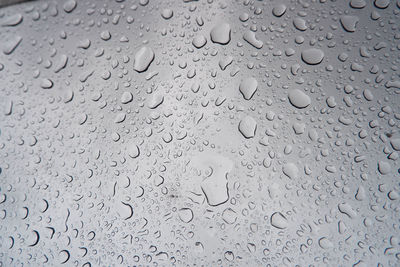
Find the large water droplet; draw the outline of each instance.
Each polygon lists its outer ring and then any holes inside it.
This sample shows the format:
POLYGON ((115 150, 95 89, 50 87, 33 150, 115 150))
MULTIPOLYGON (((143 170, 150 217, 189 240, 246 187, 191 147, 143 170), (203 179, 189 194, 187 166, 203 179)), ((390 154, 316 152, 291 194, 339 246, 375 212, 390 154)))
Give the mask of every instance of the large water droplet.
POLYGON ((310 105, 311 104, 311 100, 310 97, 300 90, 298 89, 294 89, 289 91, 288 98, 290 102, 294 107, 302 109, 310 105))
POLYGON ((213 28, 210 33, 210 37, 212 41, 212 42, 225 45, 229 43, 231 39, 231 29, 229 24, 224 22, 223 23, 219 23, 215 26, 213 28))
POLYGON ((271 220, 270 218, 271 225, 279 229, 284 229, 288 227, 288 223, 287 219, 283 214, 279 212, 276 212, 271 215, 271 220))
POLYGON ((321 63, 324 58, 324 53, 322 50, 314 48, 310 48, 312 49, 309 49, 302 51, 301 56, 303 61, 308 64, 311 65, 316 65, 321 63))
POLYGON ((155 57, 155 55, 152 49, 148 47, 143 47, 137 51, 135 55, 134 62, 134 70, 136 70, 138 72, 143 72, 147 70, 153 61, 155 57))
POLYGON ((250 77, 241 81, 241 82, 239 86, 239 90, 243 96, 246 100, 250 100, 252 98, 258 87, 258 83, 256 79, 252 77, 250 77))
POLYGON ((257 126, 257 122, 251 116, 247 116, 243 118, 242 118, 240 122, 238 127, 241 134, 246 138, 253 138, 255 135, 257 126))

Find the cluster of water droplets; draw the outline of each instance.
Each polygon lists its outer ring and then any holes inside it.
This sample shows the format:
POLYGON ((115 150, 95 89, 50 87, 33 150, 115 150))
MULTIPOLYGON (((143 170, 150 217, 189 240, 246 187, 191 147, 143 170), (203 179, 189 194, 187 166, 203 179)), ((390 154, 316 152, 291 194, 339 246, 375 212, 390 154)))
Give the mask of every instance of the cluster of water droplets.
POLYGON ((400 2, 385 0, 313 0, 309 1, 253 0, 180 0, 44 1, 29 2, 0 9, 0 80, 0 266, 365 266, 400 266, 399 178, 400 124, 400 2))

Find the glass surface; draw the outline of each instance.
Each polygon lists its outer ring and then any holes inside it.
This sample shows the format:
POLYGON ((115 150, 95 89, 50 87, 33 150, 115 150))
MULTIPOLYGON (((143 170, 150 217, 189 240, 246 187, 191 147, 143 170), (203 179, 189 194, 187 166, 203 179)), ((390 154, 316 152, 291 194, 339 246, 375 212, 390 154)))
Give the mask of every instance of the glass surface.
POLYGON ((0 266, 368 266, 400 266, 400 179, 399 168, 400 132, 400 0, 167 0, 86 0, 46 1, 42 0, 10 5, 0 10, 0 266))

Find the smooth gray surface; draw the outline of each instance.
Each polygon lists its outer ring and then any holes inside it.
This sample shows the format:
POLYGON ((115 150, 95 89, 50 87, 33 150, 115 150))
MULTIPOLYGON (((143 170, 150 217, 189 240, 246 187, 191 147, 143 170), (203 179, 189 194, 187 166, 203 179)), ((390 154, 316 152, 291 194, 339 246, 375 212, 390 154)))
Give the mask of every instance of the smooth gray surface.
POLYGON ((0 9, 0 169, 0 266, 400 266, 399 191, 400 47, 400 2, 384 0, 269 1, 240 0, 158 1, 154 0, 124 1, 36 1, 0 9))

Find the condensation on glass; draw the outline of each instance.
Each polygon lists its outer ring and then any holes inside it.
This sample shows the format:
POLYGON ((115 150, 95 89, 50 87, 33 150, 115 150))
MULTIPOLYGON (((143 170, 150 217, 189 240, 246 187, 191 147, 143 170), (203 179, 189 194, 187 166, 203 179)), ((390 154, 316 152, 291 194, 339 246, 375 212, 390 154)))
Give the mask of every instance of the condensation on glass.
POLYGON ((400 135, 400 2, 396 0, 168 0, 86 0, 46 1, 42 0, 10 5, 0 9, 0 237, 0 266, 386 266, 400 266, 399 165, 400 135))

